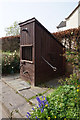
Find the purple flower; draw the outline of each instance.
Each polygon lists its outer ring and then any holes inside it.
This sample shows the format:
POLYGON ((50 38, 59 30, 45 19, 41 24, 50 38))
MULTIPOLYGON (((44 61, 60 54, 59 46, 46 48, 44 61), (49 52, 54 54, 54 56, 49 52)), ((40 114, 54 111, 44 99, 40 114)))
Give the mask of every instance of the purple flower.
POLYGON ((27 114, 26 116, 28 118, 29 118, 27 114))
POLYGON ((47 100, 46 104, 49 106, 49 104, 47 100))
POLYGON ((34 110, 34 108, 31 109, 34 110))
POLYGON ((31 116, 29 112, 26 113, 30 116, 31 116))
POLYGON ((45 101, 47 101, 46 97, 45 96, 45 101))
POLYGON ((44 111, 42 107, 41 112, 42 113, 44 111))
POLYGON ((37 106, 41 107, 43 105, 40 104, 37 106))
MULTIPOLYGON (((45 105, 49 106, 47 105, 49 105, 47 99, 47 98, 42 96, 43 100, 39 100, 41 99, 38 97, 36 97, 37 101, 38 101, 38 105, 40 109, 39 109, 41 112, 41 114, 44 110, 45 105)), ((38 108, 38 107, 37 106, 37 108, 38 108)))
POLYGON ((36 119, 38 119, 39 120, 39 119, 36 115, 36 119))
POLYGON ((42 98, 44 98, 43 95, 42 98))
POLYGON ((40 103, 41 103, 41 99, 40 101, 39 97, 36 97, 37 101, 40 103))
POLYGON ((44 101, 42 101, 43 107, 45 105, 44 101))

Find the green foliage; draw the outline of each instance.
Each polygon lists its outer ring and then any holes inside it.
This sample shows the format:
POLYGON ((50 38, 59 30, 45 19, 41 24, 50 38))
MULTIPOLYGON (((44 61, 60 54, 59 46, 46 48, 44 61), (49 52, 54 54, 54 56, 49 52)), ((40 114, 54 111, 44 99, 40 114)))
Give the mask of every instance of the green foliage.
POLYGON ((42 99, 39 99, 39 97, 36 98, 38 102, 38 106, 34 108, 32 108, 33 110, 31 114, 27 112, 27 115, 26 115, 28 119, 30 116, 31 119, 36 118, 36 119, 39 118, 44 118, 44 119, 45 120, 45 118, 47 118, 48 117, 48 113, 46 112, 48 112, 46 108, 48 107, 48 102, 46 98, 47 97, 43 97, 42 95, 42 99), (28 117, 28 115, 29 115, 29 116, 28 117))
MULTIPOLYGON (((59 119, 65 120, 68 119, 66 120, 79 119, 80 117, 80 107, 79 109, 80 105, 80 85, 79 81, 80 79, 79 74, 78 75, 76 72, 71 75, 70 76, 70 77, 65 79, 65 81, 61 80, 61 83, 65 85, 64 86, 60 86, 56 89, 50 94, 47 97, 48 106, 46 105, 43 107, 44 106, 39 107, 41 106, 34 108, 34 109, 30 114, 28 113, 29 116, 26 117, 33 119, 34 118, 39 119, 39 118, 41 119, 48 120, 52 119, 50 120, 59 119), (43 109, 43 110, 41 113, 42 107, 43 109)), ((75 39, 69 41, 75 44, 72 45, 74 46, 71 46, 71 44, 70 42, 69 48, 66 52, 65 54, 67 61, 72 63, 73 69, 77 68, 75 69, 79 72, 78 73, 80 72, 80 38, 78 38, 77 33, 75 39), (72 50, 71 47, 73 48, 72 50)), ((70 33, 69 31, 70 35, 70 39, 74 34, 73 32, 70 33)), ((39 102, 40 104, 40 99, 39 102)), ((64 35, 65 37, 65 34, 64 35)))
POLYGON ((77 88, 73 85, 63 85, 65 86, 60 86, 56 89, 52 93, 48 95, 46 99, 48 103, 48 105, 45 105, 42 112, 41 113, 42 106, 40 107, 35 107, 31 113, 29 114, 29 118, 39 118, 37 119, 42 118, 45 120, 48 120, 46 119, 51 120, 49 119, 54 120, 55 118, 58 119, 62 119, 64 120, 65 118, 68 119, 79 119, 80 111, 79 107, 80 105, 79 91, 80 89, 78 85, 77 88))
POLYGON ((70 49, 73 48, 74 44, 75 44, 76 40, 80 39, 80 26, 79 28, 69 29, 67 30, 54 33, 52 34, 55 35, 55 36, 65 47, 66 48, 70 49))
POLYGON ((49 103, 50 117, 53 118, 55 118, 52 116, 56 115, 58 119, 59 118, 68 118, 66 119, 71 118, 75 118, 75 119, 79 118, 79 107, 80 103, 78 102, 80 101, 79 94, 79 90, 77 93, 77 89, 79 89, 74 87, 76 86, 70 85, 66 85, 62 86, 58 87, 59 88, 52 93, 52 94, 47 97, 49 103))
POLYGON ((74 85, 75 87, 79 85, 79 79, 76 73, 72 74, 71 74, 69 78, 68 77, 64 79, 66 80, 60 79, 59 82, 63 85, 74 85))
POLYGON ((75 48, 76 49, 69 51, 71 50, 67 50, 65 54, 66 58, 68 62, 72 62, 71 63, 74 69, 75 66, 78 70, 79 69, 80 72, 80 52, 77 50, 79 49, 77 45, 75 48))
MULTIPOLYGON (((70 49, 66 50, 65 55, 68 62, 72 62, 71 63, 73 67, 73 69, 76 69, 79 73, 80 71, 80 36, 76 35, 75 39, 71 39, 71 40, 73 44, 72 45, 72 49, 70 49)), ((72 35, 74 34, 73 32, 72 35)))
POLYGON ((5 29, 6 33, 6 36, 15 36, 20 34, 20 29, 17 21, 16 21, 13 23, 14 24, 9 27, 5 29))
POLYGON ((20 57, 18 53, 16 53, 16 49, 15 51, 11 53, 9 52, 3 52, 2 57, 2 72, 3 74, 14 73, 19 72, 20 61, 20 57))

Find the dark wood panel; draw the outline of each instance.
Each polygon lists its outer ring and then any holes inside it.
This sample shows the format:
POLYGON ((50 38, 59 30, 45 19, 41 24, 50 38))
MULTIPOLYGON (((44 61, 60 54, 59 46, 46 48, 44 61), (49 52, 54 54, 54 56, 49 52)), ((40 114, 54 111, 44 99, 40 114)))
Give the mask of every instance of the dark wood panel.
POLYGON ((34 64, 28 63, 26 63, 21 67, 20 72, 22 78, 23 78, 32 84, 34 84, 34 64))
POLYGON ((59 55, 63 54, 63 48, 52 36, 47 33, 48 32, 44 30, 46 29, 43 29, 43 27, 37 23, 36 24, 36 83, 39 82, 43 81, 45 82, 48 78, 48 80, 53 77, 64 74, 63 63, 63 57, 59 55), (53 66, 57 68, 57 71, 53 71, 53 70, 46 62, 45 64, 45 60, 44 62, 42 58, 43 57, 53 66))
POLYGON ((34 30, 34 22, 27 24, 23 26, 21 26, 21 34, 20 38, 21 36, 20 41, 20 65, 21 67, 20 72, 21 78, 29 82, 33 85, 35 84, 34 77, 34 72, 35 74, 34 67, 34 43, 33 45, 34 41, 34 33, 35 35, 34 30), (24 29, 27 29, 27 31, 24 31, 24 29))
POLYGON ((33 44, 33 25, 35 24, 31 23, 29 24, 28 24, 22 27, 21 30, 21 45, 32 44, 33 44), (27 28, 28 32, 22 30, 24 29, 27 28))
POLYGON ((65 69, 65 61, 64 57, 60 56, 64 51, 63 52, 63 47, 59 41, 57 41, 55 37, 40 23, 34 18, 20 24, 21 28, 21 32, 20 45, 20 65, 22 66, 20 72, 22 78, 28 81, 33 85, 35 85, 39 83, 40 82, 46 82, 44 81, 49 80, 53 77, 64 74, 65 69), (27 61, 27 55, 28 53, 27 48, 22 54, 22 47, 26 47, 27 46, 32 46, 32 61, 27 61), (57 71, 53 71, 53 70, 42 58, 42 57, 46 60, 53 66, 57 68, 57 71), (26 59, 24 60, 22 60, 22 56, 26 57, 26 59), (28 31, 23 31, 23 29, 25 29, 28 31), (24 54, 25 52, 25 55, 21 55, 24 54), (26 71, 28 72, 25 72, 26 71))

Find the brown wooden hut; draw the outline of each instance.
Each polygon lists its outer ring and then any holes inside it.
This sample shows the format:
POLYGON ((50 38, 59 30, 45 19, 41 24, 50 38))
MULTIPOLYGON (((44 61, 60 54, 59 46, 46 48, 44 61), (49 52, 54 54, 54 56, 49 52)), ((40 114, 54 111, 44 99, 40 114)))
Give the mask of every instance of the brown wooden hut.
POLYGON ((44 82, 53 78, 57 76, 62 75, 65 73, 65 60, 63 56, 62 55, 64 52, 64 46, 48 31, 39 21, 34 18, 33 18, 19 24, 21 29, 20 40, 20 74, 22 78, 28 81, 33 85, 37 85, 39 83, 44 82))

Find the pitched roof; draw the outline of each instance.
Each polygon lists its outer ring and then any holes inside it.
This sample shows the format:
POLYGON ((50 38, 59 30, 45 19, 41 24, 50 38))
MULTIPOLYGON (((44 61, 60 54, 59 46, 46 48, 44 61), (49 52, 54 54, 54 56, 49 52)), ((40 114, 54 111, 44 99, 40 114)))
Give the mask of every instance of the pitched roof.
POLYGON ((66 20, 70 18, 74 12, 78 9, 80 5, 80 1, 79 0, 78 5, 71 13, 66 19, 65 17, 66 20))
POLYGON ((62 21, 57 27, 57 28, 66 27, 66 21, 62 21))

